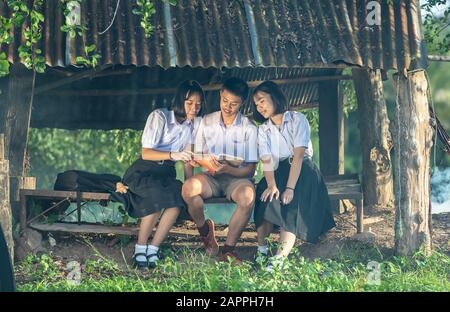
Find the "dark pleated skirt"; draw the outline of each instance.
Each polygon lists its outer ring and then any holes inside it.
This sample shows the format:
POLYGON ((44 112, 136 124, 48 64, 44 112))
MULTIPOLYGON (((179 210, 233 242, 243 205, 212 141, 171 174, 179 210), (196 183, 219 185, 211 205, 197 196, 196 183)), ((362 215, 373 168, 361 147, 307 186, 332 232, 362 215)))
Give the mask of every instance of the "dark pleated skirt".
MULTIPOLYGON (((296 234, 297 237, 307 242, 314 243, 318 242, 320 236, 335 226, 327 189, 323 178, 318 168, 309 158, 304 158, 302 165, 301 173, 295 188, 294 197, 290 204, 286 205, 281 204, 279 200, 272 200, 272 202, 261 202, 259 199, 268 185, 264 177, 257 186, 254 218, 256 226, 259 227, 264 220, 268 221, 283 228, 289 232, 296 234)), ((284 192, 289 175, 290 167, 289 160, 279 162, 279 166, 275 172, 275 179, 281 195, 284 192)))
POLYGON ((123 203, 129 215, 134 218, 141 218, 162 210, 166 208, 179 207, 182 211, 182 215, 186 215, 186 207, 181 195, 182 183, 176 179, 175 163, 171 161, 165 161, 161 164, 160 162, 138 159, 127 169, 122 182, 129 187, 127 194, 113 193, 113 199, 123 203))

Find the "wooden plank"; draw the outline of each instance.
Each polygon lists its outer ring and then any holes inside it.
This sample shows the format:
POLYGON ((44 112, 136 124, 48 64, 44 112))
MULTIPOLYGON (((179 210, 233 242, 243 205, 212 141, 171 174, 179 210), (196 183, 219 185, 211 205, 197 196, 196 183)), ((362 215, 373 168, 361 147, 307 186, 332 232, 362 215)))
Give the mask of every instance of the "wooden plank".
MULTIPOLYGON (((51 199, 61 199, 68 198, 76 201, 77 196, 77 192, 67 191, 58 191, 41 189, 35 190, 29 190, 21 189, 20 191, 24 196, 36 198, 51 199)), ((79 197, 83 200, 110 200, 110 194, 108 193, 83 192, 81 192, 79 197)))
MULTIPOLYGON (((34 229, 39 231, 50 232, 79 233, 107 234, 130 235, 137 235, 139 230, 139 226, 109 226, 93 224, 82 224, 80 225, 72 223, 59 223, 47 224, 39 222, 32 222, 29 226, 34 229)), ((172 228, 169 233, 172 235, 193 236, 197 236, 199 235, 197 230, 189 229, 172 228)), ((223 230, 224 231, 215 231, 216 236, 224 238, 227 237, 227 231, 223 230)), ((250 232, 245 234, 247 238, 256 238, 256 233, 250 232)))
POLYGON ((47 84, 36 88, 35 93, 35 95, 37 95, 50 90, 69 84, 86 78, 91 78, 91 79, 96 76, 95 75, 112 66, 113 65, 103 65, 105 66, 101 66, 94 69, 87 70, 82 72, 63 79, 59 79, 56 81, 47 84))

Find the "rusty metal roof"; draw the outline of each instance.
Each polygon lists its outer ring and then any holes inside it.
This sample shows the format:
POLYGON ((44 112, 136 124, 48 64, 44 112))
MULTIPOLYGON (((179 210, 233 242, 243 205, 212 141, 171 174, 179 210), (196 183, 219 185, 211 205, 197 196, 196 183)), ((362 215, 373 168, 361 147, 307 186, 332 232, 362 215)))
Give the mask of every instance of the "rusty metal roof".
MULTIPOLYGON (((205 0, 178 0, 176 6, 171 6, 160 0, 154 1, 157 13, 151 18, 155 27, 153 36, 147 40, 140 25, 140 17, 132 13, 134 1, 120 1, 118 12, 110 29, 105 33, 100 35, 111 23, 118 0, 82 0, 81 19, 90 29, 85 39, 67 40, 66 35, 59 30, 64 20, 58 0, 44 0, 44 35, 41 41, 41 47, 48 65, 65 67, 75 63, 76 56, 82 55, 83 41, 87 45, 96 44, 102 56, 101 64, 172 67, 179 66, 227 68, 241 67, 296 67, 312 65, 344 63, 374 68, 403 70, 409 68, 413 61, 423 59, 419 0, 381 1, 381 26, 369 26, 366 21, 368 0, 223 0, 219 1, 205 0)), ((17 48, 21 41, 21 32, 16 30, 14 43, 9 46, 8 59, 12 62, 19 62, 17 48)), ((0 4, 0 14, 9 15, 2 0, 0 4)))

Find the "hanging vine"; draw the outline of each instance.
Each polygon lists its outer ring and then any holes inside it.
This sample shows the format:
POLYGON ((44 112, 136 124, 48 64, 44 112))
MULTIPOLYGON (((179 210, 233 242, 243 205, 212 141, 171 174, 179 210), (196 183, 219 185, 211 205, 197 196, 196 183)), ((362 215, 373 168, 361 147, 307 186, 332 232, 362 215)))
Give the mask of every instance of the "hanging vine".
MULTIPOLYGON (((154 6, 153 0, 136 0, 136 8, 133 9, 132 13, 136 15, 140 15, 141 19, 140 26, 144 29, 145 37, 148 38, 152 37, 154 27, 151 21, 152 16, 157 12, 154 6)), ((162 0, 167 3, 173 6, 177 5, 176 4, 176 0, 162 0)))

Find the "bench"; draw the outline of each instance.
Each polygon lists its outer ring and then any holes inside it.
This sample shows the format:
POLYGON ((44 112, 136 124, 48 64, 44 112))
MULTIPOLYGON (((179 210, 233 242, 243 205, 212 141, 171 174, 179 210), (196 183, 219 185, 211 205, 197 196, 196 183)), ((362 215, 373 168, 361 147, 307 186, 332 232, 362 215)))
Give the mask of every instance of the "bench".
MULTIPOLYGON (((364 231, 363 218, 363 194, 358 174, 349 174, 347 175, 342 175, 324 176, 325 181, 328 191, 329 197, 331 201, 336 200, 342 200, 346 199, 351 200, 355 200, 356 208, 356 226, 357 233, 361 233, 364 231)), ((224 198, 220 198, 219 197, 215 198, 205 199, 205 204, 226 204, 231 202, 224 198)))
MULTIPOLYGON (((117 226, 113 227, 104 225, 91 225, 81 224, 81 208, 83 204, 89 201, 109 201, 111 196, 107 193, 80 192, 77 197, 77 192, 65 191, 41 190, 36 190, 20 189, 20 221, 21 229, 25 229, 28 227, 43 231, 53 231, 106 234, 136 234, 138 230, 137 226, 130 227, 124 226, 117 226), (50 224, 46 224, 38 222, 38 218, 59 207, 65 202, 76 202, 78 200, 78 208, 70 213, 77 211, 78 224, 60 223, 50 224), (29 218, 28 213, 28 203, 30 199, 39 200, 50 200, 56 203, 35 216, 29 218)), ((328 189, 330 200, 336 200, 351 199, 356 201, 356 228, 358 233, 363 232, 363 195, 358 175, 346 175, 326 176, 325 181, 328 189)), ((211 198, 204 201, 207 204, 226 204, 231 203, 225 198, 211 198)), ((176 233, 176 231, 171 231, 171 233, 176 233)), ((192 231, 194 235, 197 231, 192 231)))

